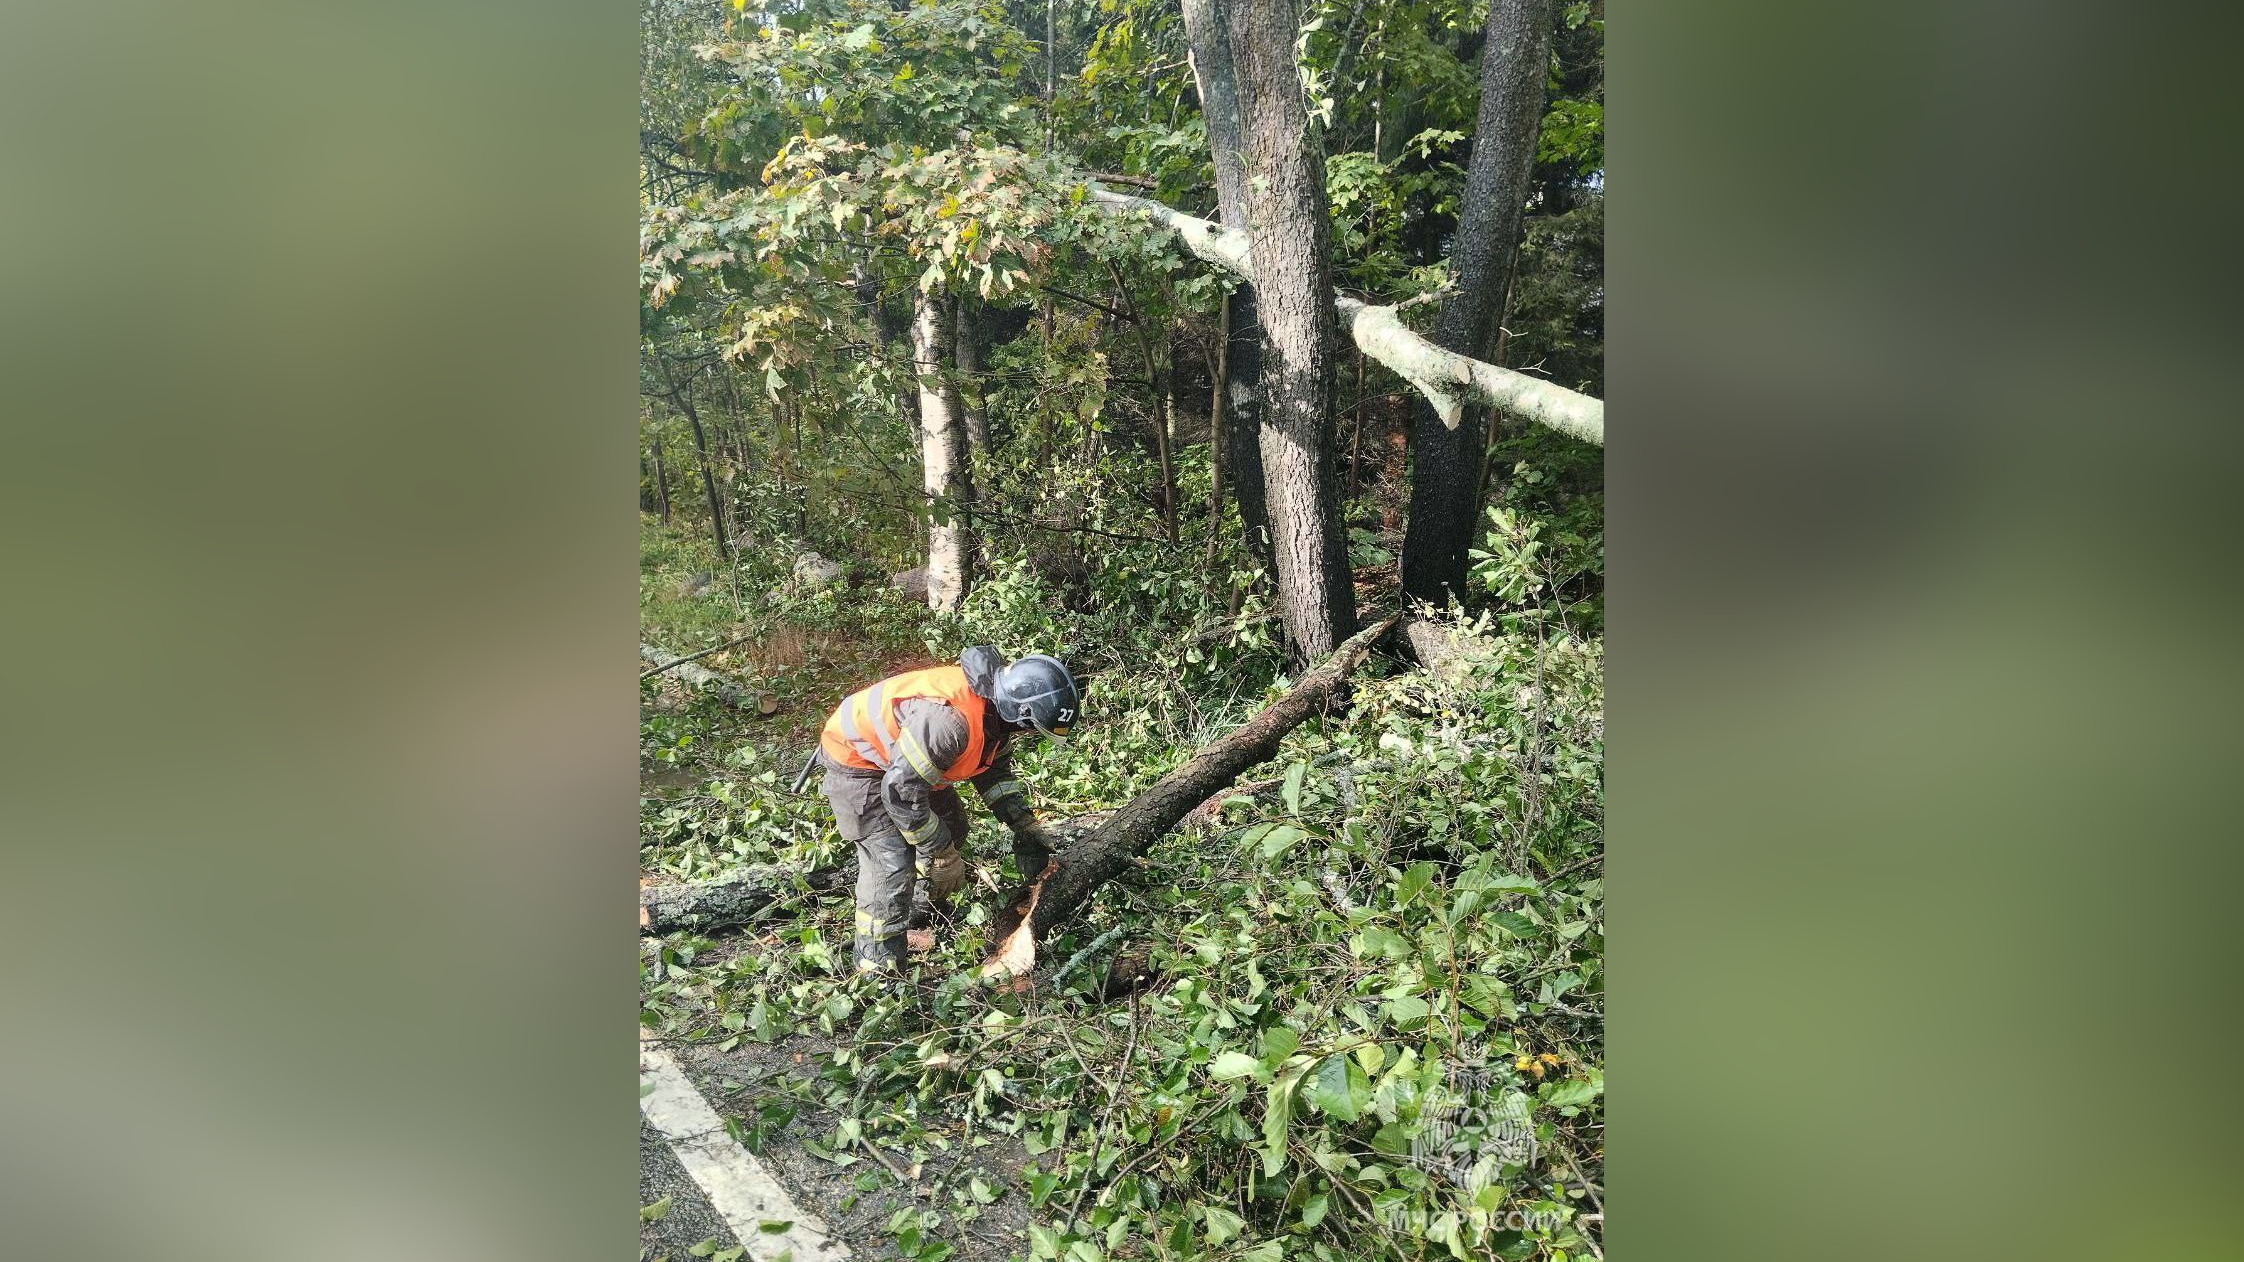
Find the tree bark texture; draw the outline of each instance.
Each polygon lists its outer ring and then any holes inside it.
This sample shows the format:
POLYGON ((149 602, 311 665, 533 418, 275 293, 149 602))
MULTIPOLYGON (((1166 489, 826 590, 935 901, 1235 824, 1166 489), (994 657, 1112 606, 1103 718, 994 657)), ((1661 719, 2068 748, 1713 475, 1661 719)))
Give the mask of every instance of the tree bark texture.
POLYGON ((803 892, 804 884, 813 895, 846 889, 855 881, 856 863, 852 856, 834 867, 815 869, 798 885, 793 872, 758 867, 709 881, 665 883, 640 887, 640 934, 657 935, 683 930, 705 933, 749 923, 767 910, 791 905, 803 892))
POLYGON ((1225 314, 1226 371, 1224 432, 1226 466, 1249 552, 1264 569, 1274 571, 1275 563, 1261 451, 1261 388, 1262 336, 1253 287, 1247 283, 1230 295, 1225 314))
MULTIPOLYGON (((1446 426, 1459 425, 1465 404, 1478 401, 1519 419, 1544 426, 1586 442, 1603 445, 1603 402, 1549 382, 1446 350, 1405 325, 1394 307, 1368 305, 1343 295, 1334 299, 1340 326, 1368 356, 1398 374, 1431 402, 1436 417, 1446 426)), ((1142 214, 1175 234, 1200 258, 1241 276, 1251 274, 1253 263, 1248 237, 1150 200, 1114 192, 1092 181, 1089 202, 1112 212, 1142 214)))
POLYGON ((1320 140, 1307 113, 1293 52, 1297 33, 1291 0, 1230 0, 1223 11, 1239 93, 1242 151, 1251 173, 1244 197, 1260 325, 1267 354, 1263 367, 1262 461, 1274 545, 1279 605, 1297 662, 1324 657, 1357 629, 1354 599, 1332 462, 1338 333, 1330 271, 1330 217, 1320 140))
MULTIPOLYGON (((1261 457, 1262 342, 1251 268, 1242 265, 1231 269, 1244 282, 1228 296, 1224 316, 1225 357, 1223 394, 1225 459, 1249 552, 1267 571, 1275 568, 1261 457)), ((1229 35, 1215 0, 1182 0, 1196 86, 1202 101, 1216 181, 1220 221, 1244 240, 1246 180, 1241 138, 1241 112, 1229 35)))
MULTIPOLYGON (((1481 99, 1451 264, 1455 292, 1445 301, 1436 322, 1434 340, 1441 348, 1476 361, 1494 359, 1538 138, 1550 60, 1554 0, 1491 0, 1481 75, 1481 99)), ((1485 405, 1467 405, 1455 425, 1416 425, 1411 501, 1401 559, 1401 582, 1407 595, 1439 605, 1464 594, 1468 551, 1477 532, 1476 514, 1489 419, 1485 405)))
POLYGON ((1474 664, 1473 656, 1467 652, 1442 624, 1423 615, 1413 614, 1403 618, 1395 629, 1395 638, 1411 657, 1436 678, 1454 681, 1471 672, 1474 664))
POLYGON ((982 364, 977 299, 970 294, 962 293, 958 296, 954 354, 959 382, 959 394, 971 449, 976 452, 986 452, 989 447, 986 401, 982 380, 982 364))
POLYGON ((1344 642, 1327 660, 1301 675, 1290 692, 1229 733, 1197 751, 1190 760, 1114 812, 1089 833, 1065 844, 1046 871, 1028 884, 1006 892, 993 907, 991 941, 997 945, 982 967, 985 979, 1017 975, 1035 966, 1036 946, 1055 928, 1071 920, 1101 885, 1114 878, 1197 807, 1252 766, 1272 758, 1287 732, 1324 708, 1374 645, 1398 621, 1391 617, 1344 642))
POLYGON ((1209 538, 1207 558, 1211 565, 1216 557, 1221 523, 1227 467, 1225 428, 1228 410, 1224 399, 1228 369, 1228 331, 1231 296, 1227 293, 1222 297, 1218 329, 1210 372, 1210 412, 1208 424, 1211 474, 1209 509, 1209 538))
POLYGON ((678 383, 667 360, 662 360, 662 368, 672 401, 686 416, 691 426, 701 478, 707 501, 712 532, 720 559, 730 563, 732 553, 721 502, 713 477, 704 429, 689 394, 678 383))
POLYGON ((928 605, 936 611, 956 611, 963 600, 972 573, 974 543, 970 512, 973 496, 968 436, 957 393, 945 373, 956 323, 947 294, 925 292, 916 297, 912 339, 923 462, 923 487, 940 520, 929 520, 927 553, 928 605))
POLYGON ((661 523, 667 527, 671 521, 671 507, 663 448, 659 433, 653 439, 652 444, 655 477, 657 489, 661 523))

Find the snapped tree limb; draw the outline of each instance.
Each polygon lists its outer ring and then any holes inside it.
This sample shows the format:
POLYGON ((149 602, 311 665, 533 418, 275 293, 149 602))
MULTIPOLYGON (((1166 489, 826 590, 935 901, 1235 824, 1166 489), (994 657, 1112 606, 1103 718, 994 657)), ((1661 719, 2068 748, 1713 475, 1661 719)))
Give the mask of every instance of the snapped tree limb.
POLYGON ((806 892, 815 896, 847 888, 855 878, 856 868, 854 857, 830 867, 816 868, 798 881, 796 873, 766 868, 750 868, 714 880, 643 885, 640 891, 640 934, 657 935, 683 930, 707 933, 751 923, 769 910, 789 907, 806 892))
POLYGON ((981 968, 985 980, 996 980, 1021 974, 1034 966, 1037 946, 1054 927, 1066 923, 1083 907, 1097 888, 1118 875, 1203 801, 1253 766, 1273 756, 1286 733, 1320 710, 1398 619, 1390 617, 1346 640, 1321 664, 1303 674, 1287 694, 1232 731, 1201 749, 1185 764, 1118 809, 1095 828, 1066 845, 1038 879, 1004 894, 993 908, 991 941, 996 944, 981 968))
POLYGON ((640 648, 641 659, 653 664, 653 668, 641 673, 640 680, 673 671, 687 684, 695 688, 716 690, 731 700, 763 716, 774 714, 778 708, 777 698, 771 693, 744 687, 733 680, 692 663, 695 659, 744 643, 745 638, 688 656, 675 656, 642 641, 640 648))
MULTIPOLYGON (((1480 402, 1509 415, 1603 446, 1603 401, 1539 379, 1443 349, 1402 322, 1393 306, 1372 306, 1342 295, 1334 301, 1341 327, 1366 355, 1397 373, 1424 394, 1445 426, 1456 429, 1466 403, 1480 402)), ((1252 260, 1246 236, 1145 198, 1114 192, 1093 180, 1088 183, 1089 201, 1109 212, 1143 215, 1176 234, 1194 254, 1243 278, 1252 280, 1252 260)))

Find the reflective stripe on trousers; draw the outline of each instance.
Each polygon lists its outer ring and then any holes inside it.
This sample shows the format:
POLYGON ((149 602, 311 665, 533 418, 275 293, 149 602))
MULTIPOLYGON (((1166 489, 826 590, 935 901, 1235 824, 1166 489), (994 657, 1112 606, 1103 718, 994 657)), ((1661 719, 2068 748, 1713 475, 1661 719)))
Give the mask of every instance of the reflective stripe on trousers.
POLYGON ((916 862, 915 849, 892 829, 872 833, 856 842, 859 871, 855 892, 857 910, 852 954, 858 971, 876 971, 893 966, 901 968, 906 956, 905 934, 910 913, 916 862))

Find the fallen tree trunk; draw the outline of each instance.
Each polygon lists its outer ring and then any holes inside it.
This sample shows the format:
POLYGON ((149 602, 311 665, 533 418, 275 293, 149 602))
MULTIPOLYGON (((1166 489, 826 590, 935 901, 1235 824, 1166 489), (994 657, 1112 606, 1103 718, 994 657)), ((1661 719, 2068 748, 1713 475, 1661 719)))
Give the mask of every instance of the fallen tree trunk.
MULTIPOLYGON (((1368 356, 1406 379, 1427 398, 1445 427, 1456 429, 1468 402, 1479 402, 1512 416, 1603 446, 1603 402, 1547 381, 1452 352, 1407 327, 1392 306, 1372 306, 1341 295, 1334 300, 1342 330, 1368 356)), ((1250 281, 1254 278, 1247 236, 1148 199, 1114 192, 1090 180, 1089 201, 1109 211, 1143 214, 1177 235, 1195 255, 1250 281)))
POLYGON ((640 934, 655 935, 684 930, 706 933, 750 923, 768 909, 789 905, 804 893, 823 894, 847 888, 855 881, 856 865, 853 857, 833 866, 815 869, 798 881, 796 872, 763 868, 748 869, 734 875, 706 881, 643 885, 640 891, 640 934))
POLYGON ((981 968, 984 979, 997 980, 1025 973, 1035 965, 1037 944, 1078 912, 1097 888, 1120 873, 1194 809, 1249 768, 1273 756, 1286 733, 1320 710, 1398 619, 1392 616, 1345 641, 1321 664, 1302 675, 1291 691, 1236 729, 1198 751, 1188 762, 1118 809, 1099 826, 1065 845, 1037 879, 1004 895, 992 909, 992 941, 997 944, 981 968))
MULTIPOLYGON (((640 656, 655 668, 641 674, 641 680, 655 674, 671 673, 695 688, 715 689, 741 705, 751 708, 759 715, 769 716, 779 709, 777 698, 770 693, 745 687, 733 680, 692 663, 694 658, 705 654, 675 656, 643 642, 640 646, 640 656)), ((735 641, 704 652, 715 652, 745 641, 735 641)))
MULTIPOLYGON (((685 930, 706 934, 762 920, 767 911, 787 910, 808 896, 821 896, 852 888, 858 871, 854 856, 846 856, 834 865, 814 868, 798 882, 794 870, 754 866, 726 876, 702 881, 642 884, 640 891, 640 934, 650 936, 685 930)), ((1063 848, 1108 818, 1110 812, 1095 812, 1071 819, 1047 822, 1063 848)))

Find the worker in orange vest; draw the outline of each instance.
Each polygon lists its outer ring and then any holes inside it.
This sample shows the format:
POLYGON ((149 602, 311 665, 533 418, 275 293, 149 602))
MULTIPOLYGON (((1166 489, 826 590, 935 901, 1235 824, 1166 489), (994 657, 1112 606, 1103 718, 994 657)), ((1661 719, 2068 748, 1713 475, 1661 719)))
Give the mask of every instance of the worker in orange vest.
POLYGON ((823 786, 843 838, 855 844, 859 865, 853 957, 861 973, 900 968, 906 956, 906 933, 915 909, 915 885, 925 897, 923 912, 940 911, 964 884, 966 819, 955 785, 968 781, 1013 836, 1015 858, 1024 880, 1045 870, 1055 843, 1010 772, 1013 737, 1032 732, 1059 739, 1069 733, 1080 712, 1080 689, 1064 664, 1051 656, 1033 655, 1008 664, 995 650, 979 646, 966 649, 958 665, 904 672, 845 697, 824 726, 815 762, 825 768, 823 786))

